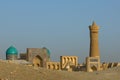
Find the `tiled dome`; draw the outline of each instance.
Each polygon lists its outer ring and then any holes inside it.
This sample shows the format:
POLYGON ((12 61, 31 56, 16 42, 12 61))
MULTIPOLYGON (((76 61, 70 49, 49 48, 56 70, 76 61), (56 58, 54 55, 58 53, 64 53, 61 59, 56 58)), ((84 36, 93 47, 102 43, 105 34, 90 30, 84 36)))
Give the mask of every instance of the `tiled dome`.
POLYGON ((7 49, 6 54, 7 55, 17 55, 18 53, 17 49, 15 47, 11 46, 7 49))

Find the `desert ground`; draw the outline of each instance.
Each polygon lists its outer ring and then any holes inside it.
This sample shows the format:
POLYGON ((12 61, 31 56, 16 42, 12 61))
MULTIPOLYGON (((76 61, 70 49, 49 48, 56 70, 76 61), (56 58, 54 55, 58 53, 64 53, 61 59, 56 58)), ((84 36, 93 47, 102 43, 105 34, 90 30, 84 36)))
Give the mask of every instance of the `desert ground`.
POLYGON ((80 72, 82 71, 76 72, 60 71, 54 70, 49 70, 42 68, 37 68, 30 66, 23 65, 10 63, 2 62, 0 62, 0 80, 120 80, 120 67, 115 67, 104 71, 88 72, 80 72))

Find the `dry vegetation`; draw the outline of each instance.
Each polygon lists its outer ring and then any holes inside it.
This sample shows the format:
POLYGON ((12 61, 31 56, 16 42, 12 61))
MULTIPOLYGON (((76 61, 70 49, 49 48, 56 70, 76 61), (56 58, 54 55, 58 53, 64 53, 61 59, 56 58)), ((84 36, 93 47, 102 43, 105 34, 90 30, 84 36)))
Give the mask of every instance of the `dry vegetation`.
POLYGON ((23 65, 16 64, 10 63, 0 62, 0 80, 120 80, 120 67, 113 68, 105 71, 93 72, 94 73, 82 72, 71 72, 63 71, 49 70, 41 68, 38 69, 38 68, 31 67, 23 65))

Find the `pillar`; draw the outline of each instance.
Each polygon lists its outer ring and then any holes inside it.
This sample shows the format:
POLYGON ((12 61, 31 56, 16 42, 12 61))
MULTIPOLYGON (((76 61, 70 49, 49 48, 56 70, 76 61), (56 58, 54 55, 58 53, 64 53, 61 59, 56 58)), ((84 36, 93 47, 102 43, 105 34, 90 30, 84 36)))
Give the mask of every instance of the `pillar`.
POLYGON ((99 46, 98 39, 98 35, 99 25, 98 27, 94 21, 93 23, 90 27, 89 25, 90 35, 90 49, 89 56, 92 57, 99 57, 100 56, 99 51, 99 46))

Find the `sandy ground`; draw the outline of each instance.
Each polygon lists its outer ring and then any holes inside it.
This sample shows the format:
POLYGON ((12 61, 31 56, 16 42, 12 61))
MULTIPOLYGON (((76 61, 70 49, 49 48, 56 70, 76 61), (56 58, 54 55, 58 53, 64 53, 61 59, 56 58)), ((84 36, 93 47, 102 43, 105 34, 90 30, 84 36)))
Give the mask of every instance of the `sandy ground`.
POLYGON ((111 69, 109 69, 105 71, 91 72, 71 72, 63 71, 49 70, 42 68, 36 68, 22 65, 10 63, 0 62, 0 80, 120 80, 120 67, 116 67, 111 69))

